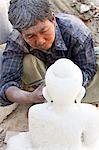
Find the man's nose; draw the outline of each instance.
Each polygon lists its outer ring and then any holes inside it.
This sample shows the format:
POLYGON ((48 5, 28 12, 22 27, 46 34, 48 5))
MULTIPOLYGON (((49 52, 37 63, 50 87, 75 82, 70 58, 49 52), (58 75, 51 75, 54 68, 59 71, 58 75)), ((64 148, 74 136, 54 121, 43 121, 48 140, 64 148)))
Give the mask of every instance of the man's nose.
POLYGON ((38 37, 37 42, 37 46, 41 46, 45 43, 45 39, 41 37, 38 37))

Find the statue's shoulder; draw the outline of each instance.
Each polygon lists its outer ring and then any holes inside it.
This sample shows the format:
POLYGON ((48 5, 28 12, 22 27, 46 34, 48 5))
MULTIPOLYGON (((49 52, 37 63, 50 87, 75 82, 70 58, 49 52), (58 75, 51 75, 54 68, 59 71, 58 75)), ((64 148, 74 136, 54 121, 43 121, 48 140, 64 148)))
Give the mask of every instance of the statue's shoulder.
POLYGON ((47 116, 50 116, 50 110, 48 108, 48 104, 46 103, 42 103, 44 104, 37 104, 31 107, 30 106, 29 112, 29 116, 32 116, 34 119, 35 117, 39 119, 40 118, 44 119, 45 117, 45 119, 49 117, 47 116))
POLYGON ((86 104, 82 103, 80 107, 81 108, 79 108, 81 113, 85 114, 86 117, 91 118, 97 118, 98 117, 99 119, 99 111, 95 106, 90 104, 86 104))

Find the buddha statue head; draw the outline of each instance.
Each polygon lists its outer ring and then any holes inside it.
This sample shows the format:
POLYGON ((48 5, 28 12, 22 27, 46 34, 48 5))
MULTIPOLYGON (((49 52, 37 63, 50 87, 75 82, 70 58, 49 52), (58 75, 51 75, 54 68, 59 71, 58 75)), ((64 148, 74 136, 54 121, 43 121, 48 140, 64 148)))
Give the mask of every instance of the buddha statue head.
POLYGON ((85 90, 83 86, 82 87, 83 79, 82 73, 79 67, 70 60, 65 58, 62 58, 58 60, 48 68, 48 69, 45 76, 45 81, 46 87, 44 87, 43 92, 44 97, 46 98, 49 103, 52 102, 55 107, 61 107, 61 108, 66 106, 67 107, 79 102, 81 102, 81 100, 83 97, 85 93, 85 90))

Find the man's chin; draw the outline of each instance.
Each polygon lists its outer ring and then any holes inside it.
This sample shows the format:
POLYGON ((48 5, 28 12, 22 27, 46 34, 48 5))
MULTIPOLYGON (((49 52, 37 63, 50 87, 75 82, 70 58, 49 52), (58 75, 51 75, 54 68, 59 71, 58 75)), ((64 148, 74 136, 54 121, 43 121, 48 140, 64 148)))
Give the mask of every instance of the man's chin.
POLYGON ((46 51, 50 49, 52 45, 48 46, 46 46, 41 48, 37 48, 42 51, 46 51))

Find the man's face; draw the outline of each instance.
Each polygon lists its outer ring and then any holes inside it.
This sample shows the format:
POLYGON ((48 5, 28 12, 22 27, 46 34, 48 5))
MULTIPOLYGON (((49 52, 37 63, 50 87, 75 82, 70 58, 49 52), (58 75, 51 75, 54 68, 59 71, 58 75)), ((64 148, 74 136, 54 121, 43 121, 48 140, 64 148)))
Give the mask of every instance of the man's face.
POLYGON ((22 30, 22 35, 25 41, 34 49, 38 49, 43 51, 47 51, 52 45, 53 41, 54 43, 55 35, 55 17, 53 17, 52 22, 47 19, 46 19, 43 21, 36 21, 36 24, 34 26, 30 27, 29 28, 24 30, 23 32, 22 30))

